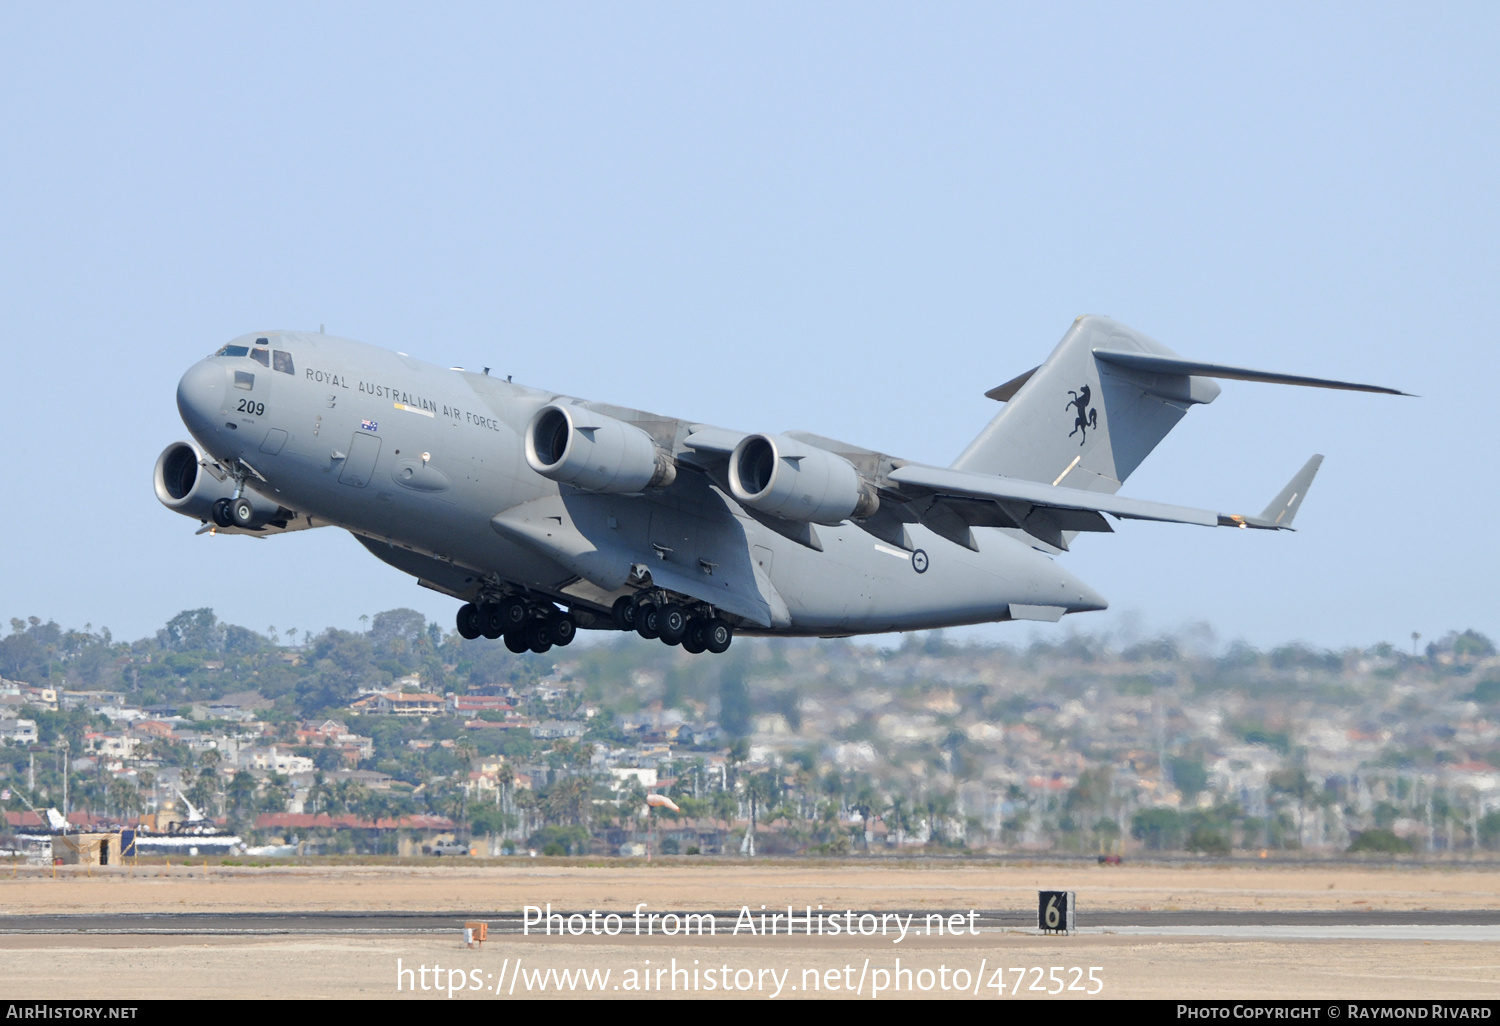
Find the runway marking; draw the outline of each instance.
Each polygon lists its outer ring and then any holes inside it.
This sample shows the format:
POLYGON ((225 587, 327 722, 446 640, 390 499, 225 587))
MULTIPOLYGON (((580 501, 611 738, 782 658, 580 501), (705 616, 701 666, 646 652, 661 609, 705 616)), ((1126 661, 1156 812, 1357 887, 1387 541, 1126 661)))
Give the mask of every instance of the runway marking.
POLYGON ((1500 926, 1484 925, 1400 924, 1317 926, 1311 925, 1235 924, 1237 925, 1079 927, 1078 934, 1159 937, 1210 937, 1241 940, 1390 940, 1415 941, 1500 942, 1500 926))

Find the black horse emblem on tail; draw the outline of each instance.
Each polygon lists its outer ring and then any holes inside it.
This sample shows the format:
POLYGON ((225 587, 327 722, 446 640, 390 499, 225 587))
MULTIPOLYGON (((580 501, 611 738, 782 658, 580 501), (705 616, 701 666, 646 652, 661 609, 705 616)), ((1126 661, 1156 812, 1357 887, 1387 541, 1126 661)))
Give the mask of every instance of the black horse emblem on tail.
POLYGON ((1088 428, 1097 428, 1097 410, 1089 407, 1091 396, 1091 388, 1085 383, 1078 391, 1069 390, 1069 394, 1074 398, 1064 407, 1076 409, 1077 414, 1073 430, 1067 437, 1071 437, 1081 431, 1083 435, 1080 441, 1081 447, 1086 441, 1088 428))

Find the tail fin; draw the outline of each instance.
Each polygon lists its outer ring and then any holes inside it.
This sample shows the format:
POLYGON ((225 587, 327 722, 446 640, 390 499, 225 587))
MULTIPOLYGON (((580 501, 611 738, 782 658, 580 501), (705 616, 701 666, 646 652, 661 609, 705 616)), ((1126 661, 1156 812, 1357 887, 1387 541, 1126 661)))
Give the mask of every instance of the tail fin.
POLYGON ((1202 376, 1148 372, 1096 359, 1094 349, 1129 352, 1172 358, 1177 354, 1146 336, 1103 316, 1077 318, 1048 360, 1012 389, 1013 381, 997 391, 1009 392, 1009 403, 954 462, 954 469, 1064 485, 1112 494, 1194 404, 1210 402, 1220 393, 1217 385, 1202 376))
MULTIPOLYGON (((1211 377, 1400 395, 1408 393, 1381 386, 1250 369, 1181 358, 1155 340, 1103 316, 1079 317, 1044 364, 985 394, 1008 404, 955 461, 953 468, 1112 494, 1193 405, 1211 402, 1221 392, 1211 377)), ((1310 462, 1282 496, 1264 516, 1289 523, 1321 458, 1310 462)))

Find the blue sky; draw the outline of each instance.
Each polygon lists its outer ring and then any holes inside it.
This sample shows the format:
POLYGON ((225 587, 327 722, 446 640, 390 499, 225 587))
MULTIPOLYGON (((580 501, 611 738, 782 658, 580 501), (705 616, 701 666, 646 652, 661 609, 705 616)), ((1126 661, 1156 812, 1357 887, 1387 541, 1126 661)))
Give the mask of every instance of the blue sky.
POLYGON ((807 429, 923 461, 948 463, 997 409, 981 392, 1040 361, 1078 313, 1108 313, 1192 357, 1394 385, 1422 396, 1404 399, 1228 382, 1216 404, 1195 410, 1126 485, 1126 494, 1194 505, 1259 509, 1313 451, 1329 457, 1291 536, 1125 522, 1113 537, 1081 539, 1065 565, 1112 600, 1111 612, 1068 619, 1078 627, 1153 630, 1206 619, 1222 638, 1358 645, 1472 626, 1497 637, 1493 384, 1496 379, 1498 22, 1496 5, 845 4, 349 5, 7 6, 0 13, 0 311, 5 335, 0 573, 4 611, 144 635, 180 609, 207 605, 249 627, 355 627, 359 614, 407 604, 449 623, 454 605, 369 558, 352 539, 325 530, 269 541, 204 537, 154 501, 149 474, 158 451, 184 434, 173 400, 181 371, 231 336, 264 327, 317 328, 570 393, 751 430, 807 429))

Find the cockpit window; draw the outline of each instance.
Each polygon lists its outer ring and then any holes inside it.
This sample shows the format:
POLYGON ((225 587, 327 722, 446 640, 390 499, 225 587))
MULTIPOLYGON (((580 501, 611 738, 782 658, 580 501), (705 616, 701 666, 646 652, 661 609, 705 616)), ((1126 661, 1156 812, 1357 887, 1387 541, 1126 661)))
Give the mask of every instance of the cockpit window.
POLYGON ((295 375, 292 356, 289 352, 279 350, 275 350, 273 354, 274 370, 285 373, 295 375))
POLYGON ((214 355, 218 356, 245 357, 248 353, 248 347, 239 345, 225 345, 214 355))
POLYGON ((235 379, 235 387, 244 390, 253 390, 254 384, 254 374, 250 372, 240 371, 235 371, 234 375, 235 379))
POLYGON ((262 348, 254 348, 250 354, 252 358, 263 366, 269 367, 269 350, 262 348))

